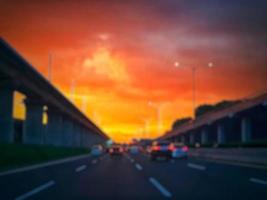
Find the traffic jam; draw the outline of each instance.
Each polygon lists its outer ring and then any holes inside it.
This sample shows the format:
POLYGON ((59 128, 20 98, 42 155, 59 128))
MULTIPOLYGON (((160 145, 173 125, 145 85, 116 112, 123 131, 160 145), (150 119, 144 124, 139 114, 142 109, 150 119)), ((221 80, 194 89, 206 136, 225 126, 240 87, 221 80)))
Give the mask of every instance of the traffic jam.
POLYGON ((167 141, 155 141, 150 144, 143 145, 135 143, 131 144, 110 144, 104 147, 103 145, 96 145, 91 148, 91 155, 94 156, 99 156, 105 154, 107 154, 111 156, 122 156, 127 153, 130 154, 146 154, 150 161, 168 161, 174 159, 187 159, 188 157, 188 150, 189 150, 188 146, 187 146, 182 143, 174 143, 167 141))

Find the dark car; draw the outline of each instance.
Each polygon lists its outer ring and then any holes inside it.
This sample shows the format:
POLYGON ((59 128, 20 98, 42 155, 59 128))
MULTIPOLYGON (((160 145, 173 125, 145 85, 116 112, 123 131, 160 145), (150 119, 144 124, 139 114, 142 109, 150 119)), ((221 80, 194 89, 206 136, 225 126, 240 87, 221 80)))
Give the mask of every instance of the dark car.
POLYGON ((172 154, 171 143, 167 141, 155 141, 150 148, 150 160, 153 161, 159 158, 165 158, 165 160, 168 160, 172 158, 172 154))
POLYGON ((122 146, 118 145, 114 145, 110 147, 108 152, 109 152, 110 155, 122 155, 124 152, 124 150, 122 146))

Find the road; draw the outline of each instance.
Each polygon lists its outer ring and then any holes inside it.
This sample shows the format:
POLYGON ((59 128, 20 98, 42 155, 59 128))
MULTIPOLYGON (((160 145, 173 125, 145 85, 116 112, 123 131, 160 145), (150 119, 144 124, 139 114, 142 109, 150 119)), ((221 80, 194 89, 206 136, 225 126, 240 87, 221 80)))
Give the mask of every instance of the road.
POLYGON ((100 157, 89 157, 74 161, 17 173, 0 176, 0 199, 3 200, 15 199, 19 200, 28 199, 49 200, 54 199, 78 199, 83 200, 112 199, 151 199, 155 200, 162 199, 214 199, 218 200, 225 199, 266 199, 267 193, 267 170, 240 166, 236 166, 193 159, 183 160, 151 162, 145 154, 127 155, 110 157, 108 154, 100 157))

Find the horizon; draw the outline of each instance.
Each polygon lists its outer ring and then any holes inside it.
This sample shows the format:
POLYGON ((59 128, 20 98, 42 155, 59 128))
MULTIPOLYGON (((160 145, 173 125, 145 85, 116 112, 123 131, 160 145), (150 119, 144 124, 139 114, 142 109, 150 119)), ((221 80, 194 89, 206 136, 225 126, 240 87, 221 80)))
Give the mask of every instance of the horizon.
MULTIPOLYGON (((237 100, 265 90, 267 85, 266 48, 263 43, 267 38, 266 20, 267 15, 263 8, 264 1, 251 2, 247 1, 226 2, 222 1, 205 1, 206 4, 192 1, 154 1, 154 5, 146 1, 95 1, 67 1, 63 3, 48 1, 21 2, 12 0, 0 2, 0 18, 9 20, 2 20, 0 24, 0 35, 4 38, 28 61, 45 77, 48 77, 49 55, 52 55, 51 64, 51 82, 109 136, 117 142, 129 141, 134 138, 153 138, 161 135, 171 128, 172 124, 176 119, 192 115, 192 76, 191 67, 198 68, 196 75, 196 106, 204 104, 213 104, 223 100, 237 100), (156 106, 162 106, 161 117, 157 116, 156 106), (207 66, 210 62, 214 65, 211 69, 207 66), (175 67, 175 62, 179 62, 179 68, 175 67), (159 129, 158 118, 162 119, 159 129)), ((25 115, 23 105, 19 104, 23 96, 16 94, 14 117, 23 119, 25 115)))

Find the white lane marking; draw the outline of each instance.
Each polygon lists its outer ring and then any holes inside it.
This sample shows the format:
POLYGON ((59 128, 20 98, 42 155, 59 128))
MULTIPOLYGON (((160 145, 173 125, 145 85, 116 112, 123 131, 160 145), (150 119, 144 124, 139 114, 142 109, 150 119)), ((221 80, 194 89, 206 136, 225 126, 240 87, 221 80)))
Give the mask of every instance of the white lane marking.
POLYGON ((169 198, 172 197, 172 194, 163 186, 154 178, 152 177, 150 177, 149 180, 164 196, 169 198))
POLYGON ((127 153, 125 156, 125 157, 130 160, 131 159, 127 153))
POLYGON ((190 163, 189 162, 187 166, 191 168, 204 171, 205 169, 206 171, 206 167, 201 165, 190 163))
POLYGON ((75 171, 78 172, 85 170, 87 167, 86 165, 82 165, 82 166, 77 167, 75 171))
POLYGON ((57 160, 39 164, 29 166, 16 169, 3 172, 0 173, 0 176, 3 176, 12 174, 22 172, 33 170, 45 167, 48 167, 54 165, 70 162, 90 157, 90 155, 81 155, 83 156, 78 156, 62 159, 57 160))
POLYGON ((249 180, 252 182, 260 184, 267 185, 267 181, 255 178, 250 178, 249 180))
POLYGON ((56 183, 52 180, 48 182, 28 192, 14 199, 17 200, 23 200, 28 198, 42 191, 43 190, 44 190, 54 185, 56 183))
POLYGON ((136 163, 138 164, 135 164, 135 166, 139 171, 143 170, 143 168, 140 164, 136 163))
POLYGON ((96 164, 97 162, 97 160, 95 158, 92 162, 92 164, 96 164))

